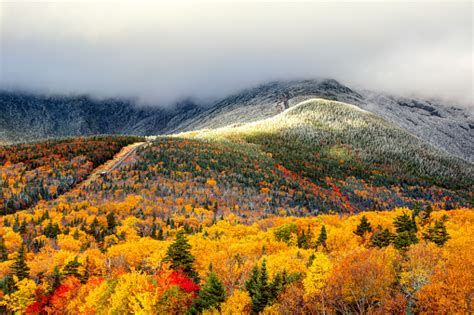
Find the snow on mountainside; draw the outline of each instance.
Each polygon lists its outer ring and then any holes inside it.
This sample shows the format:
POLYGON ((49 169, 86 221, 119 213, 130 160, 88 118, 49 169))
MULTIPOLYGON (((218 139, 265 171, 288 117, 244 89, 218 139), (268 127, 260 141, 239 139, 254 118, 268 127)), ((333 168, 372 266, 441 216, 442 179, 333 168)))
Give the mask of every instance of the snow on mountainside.
MULTIPOLYGON (((180 137, 215 140, 227 140, 239 143, 251 143, 266 146, 270 143, 273 149, 289 143, 298 143, 296 151, 300 154, 307 149, 308 154, 300 160, 308 161, 313 156, 318 155, 320 159, 324 158, 321 152, 330 152, 329 157, 342 156, 348 161, 357 161, 365 165, 364 169, 369 169, 375 165, 386 165, 385 173, 391 171, 401 174, 410 174, 420 178, 432 178, 439 185, 448 184, 452 186, 456 184, 465 187, 474 187, 474 165, 448 154, 389 122, 377 115, 353 105, 341 102, 329 101, 322 99, 311 99, 295 105, 282 113, 273 117, 256 122, 215 129, 208 129, 176 135, 180 137)), ((292 154, 293 149, 285 151, 284 155, 292 154)))
POLYGON ((396 97, 374 92, 362 91, 355 91, 333 80, 305 80, 299 81, 276 82, 262 85, 256 88, 247 90, 218 102, 207 110, 201 113, 191 121, 187 121, 177 127, 172 131, 189 131, 198 129, 223 127, 232 123, 246 123, 270 117, 276 114, 276 103, 283 97, 288 97, 290 107, 302 101, 314 98, 323 98, 353 104, 372 112, 440 148, 452 154, 474 163, 474 117, 465 110, 461 108, 433 101, 396 97))
POLYGON ((281 81, 269 83, 245 90, 203 107, 188 102, 170 109, 147 108, 137 107, 130 101, 114 99, 97 101, 85 96, 73 97, 47 97, 7 92, 0 92, 0 141, 27 141, 50 137, 101 134, 131 134, 140 135, 167 134, 200 129, 222 127, 232 124, 251 122, 274 116, 282 110, 277 105, 286 101, 289 107, 311 98, 323 98, 353 104, 376 114, 402 128, 450 153, 474 163, 474 117, 465 110, 439 102, 398 97, 367 91, 356 91, 333 80, 301 80, 299 81, 281 81))

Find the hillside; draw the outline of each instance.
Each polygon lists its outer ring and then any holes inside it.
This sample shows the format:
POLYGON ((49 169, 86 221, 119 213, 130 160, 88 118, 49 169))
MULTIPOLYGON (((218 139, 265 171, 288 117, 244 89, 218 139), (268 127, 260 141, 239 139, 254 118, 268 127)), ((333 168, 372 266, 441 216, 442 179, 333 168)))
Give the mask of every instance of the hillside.
POLYGON ((54 96, 40 96, 28 94, 0 92, 0 140, 12 142, 39 140, 50 138, 72 136, 83 136, 107 134, 149 135, 166 132, 166 125, 169 120, 178 115, 192 115, 200 109, 191 104, 184 104, 172 111, 164 109, 148 107, 140 108, 133 101, 116 99, 97 100, 87 96, 68 97, 54 96))
POLYGON ((471 252, 473 236, 473 164, 453 156, 372 113, 351 104, 321 99, 310 99, 294 105, 280 114, 258 121, 153 138, 123 136, 81 137, 5 146, 0 148, 0 313, 53 314, 100 314, 104 313, 133 314, 220 314, 259 314, 376 313, 468 313, 474 278, 471 272, 474 262, 471 252))
POLYGON ((252 122, 278 115, 277 103, 284 99, 292 106, 302 101, 313 98, 322 98, 350 103, 377 114, 385 119, 452 154, 472 162, 474 158, 474 119, 469 112, 458 107, 433 101, 397 97, 368 91, 357 91, 343 85, 334 80, 306 80, 302 81, 282 81, 269 83, 245 90, 211 103, 200 106, 188 101, 164 109, 137 106, 133 101, 116 99, 98 100, 85 96, 62 97, 58 96, 42 96, 20 93, 0 92, 0 141, 14 142, 41 139, 49 137, 103 134, 119 134, 148 135, 167 134, 200 129, 223 127, 230 124, 252 122), (24 125, 30 126, 25 131, 24 125))
POLYGON ((275 159, 292 170, 319 182, 326 176, 334 176, 341 179, 351 175, 375 182, 379 180, 374 172, 398 177, 399 182, 422 179, 437 185, 447 187, 469 189, 473 187, 474 181, 473 175, 474 168, 472 164, 451 156, 400 128, 373 114, 350 104, 320 99, 312 99, 299 104, 274 117, 252 123, 221 128, 187 133, 182 135, 199 139, 220 139, 257 144, 263 151, 271 153, 275 159))
MULTIPOLYGON (((399 172, 406 164, 397 162, 394 168, 385 168, 385 164, 368 166, 376 142, 367 133, 384 132, 388 145, 379 153, 388 158, 397 143, 407 144, 424 161, 447 168, 452 166, 443 156, 431 161, 435 148, 406 138, 407 133, 371 114, 350 105, 311 99, 273 118, 239 127, 159 138, 150 144, 138 147, 141 139, 108 137, 80 139, 3 147, 0 169, 8 178, 2 176, 1 189, 9 191, 29 186, 30 171, 23 171, 26 165, 52 171, 35 173, 34 179, 54 187, 62 182, 64 174, 96 174, 115 162, 104 161, 132 141, 138 148, 107 175, 91 177, 50 198, 38 195, 37 205, 2 216, 0 222, 0 313, 108 313, 183 314, 196 308, 210 314, 208 302, 215 294, 220 297, 214 304, 225 313, 254 314, 345 313, 398 313, 409 309, 415 312, 442 313, 447 309, 454 313, 462 313, 469 309, 466 299, 474 284, 472 246, 474 220, 472 206, 460 191, 437 187, 412 173, 407 180, 399 172), (290 154, 285 145, 291 140, 297 149, 290 154), (94 165, 84 172, 78 159, 94 165), (295 158, 315 157, 294 166, 295 158), (264 300, 256 298, 266 291, 264 300), (205 292, 214 292, 209 299, 205 292)), ((450 184, 462 186, 466 181, 451 178, 450 184)))
POLYGON ((35 143, 12 145, 0 147, 0 214, 3 215, 15 212, 22 209, 26 209, 41 201, 55 199, 62 195, 82 181, 95 169, 110 159, 126 145, 141 140, 135 137, 116 136, 118 137, 102 137, 80 138, 61 140, 53 140, 35 143))

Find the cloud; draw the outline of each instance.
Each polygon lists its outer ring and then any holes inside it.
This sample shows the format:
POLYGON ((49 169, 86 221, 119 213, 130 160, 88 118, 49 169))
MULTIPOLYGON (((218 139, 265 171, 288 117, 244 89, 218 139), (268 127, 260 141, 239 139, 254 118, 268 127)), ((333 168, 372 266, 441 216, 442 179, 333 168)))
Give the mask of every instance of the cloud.
POLYGON ((473 106, 472 2, 332 2, 218 2, 182 1, 168 2, 104 1, 38 2, 1 2, 0 88, 16 88, 48 93, 87 93, 100 97, 136 97, 144 103, 166 105, 186 97, 204 100, 214 99, 268 80, 330 77, 355 87, 406 95, 411 94, 453 100, 469 106, 473 106))

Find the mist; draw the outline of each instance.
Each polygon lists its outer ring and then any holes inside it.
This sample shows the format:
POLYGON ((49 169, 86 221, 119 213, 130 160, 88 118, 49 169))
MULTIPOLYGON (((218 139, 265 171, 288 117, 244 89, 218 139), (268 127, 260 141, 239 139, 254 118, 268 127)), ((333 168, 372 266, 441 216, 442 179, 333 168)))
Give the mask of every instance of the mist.
POLYGON ((135 98, 144 104, 167 106, 187 97, 206 102, 267 81, 318 78, 333 78, 353 88, 383 91, 395 94, 445 99, 473 109, 473 37, 472 24, 473 8, 471 2, 406 2, 402 1, 380 2, 213 2, 148 2, 110 1, 32 2, 0 2, 1 35, 0 60, 0 89, 18 89, 41 93, 66 94, 89 94, 96 97, 120 97, 135 98))

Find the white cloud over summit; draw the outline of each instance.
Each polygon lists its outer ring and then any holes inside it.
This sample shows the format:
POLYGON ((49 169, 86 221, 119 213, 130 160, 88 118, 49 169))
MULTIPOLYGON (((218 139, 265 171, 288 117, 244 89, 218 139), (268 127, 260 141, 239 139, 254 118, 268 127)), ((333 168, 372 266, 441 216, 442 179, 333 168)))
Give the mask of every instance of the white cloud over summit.
POLYGON ((176 1, 172 2, 109 1, 31 2, 0 2, 1 35, 0 58, 0 88, 29 90, 46 93, 87 93, 101 97, 136 97, 145 103, 166 105, 186 97, 192 97, 205 100, 224 96, 237 90, 270 80, 280 80, 323 77, 336 79, 350 86, 407 95, 416 95, 449 99, 469 106, 473 106, 473 57, 472 2, 403 2, 229 2, 176 1))

